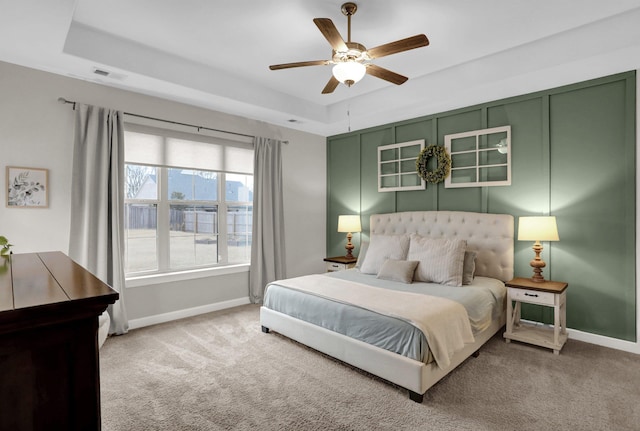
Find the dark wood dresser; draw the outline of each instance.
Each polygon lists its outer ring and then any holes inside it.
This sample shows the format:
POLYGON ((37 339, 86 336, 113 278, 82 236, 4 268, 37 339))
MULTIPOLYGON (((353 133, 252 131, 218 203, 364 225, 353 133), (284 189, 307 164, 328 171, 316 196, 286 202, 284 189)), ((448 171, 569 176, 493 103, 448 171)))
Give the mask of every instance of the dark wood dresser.
POLYGON ((99 363, 97 339, 98 317, 120 295, 61 252, 15 254, 8 257, 0 257, 0 430, 97 430, 101 429, 100 404, 99 363))

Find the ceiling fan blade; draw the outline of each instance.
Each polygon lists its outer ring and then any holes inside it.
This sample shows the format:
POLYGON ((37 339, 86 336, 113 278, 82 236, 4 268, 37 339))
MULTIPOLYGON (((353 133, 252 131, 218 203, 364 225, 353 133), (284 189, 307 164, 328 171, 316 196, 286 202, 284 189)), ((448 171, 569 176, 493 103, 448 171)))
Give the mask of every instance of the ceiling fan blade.
POLYGON ((335 26, 331 20, 327 18, 315 18, 313 21, 335 51, 339 51, 344 52, 348 50, 348 49, 343 39, 335 26))
POLYGON ((388 81, 397 85, 401 85, 409 79, 404 76, 391 71, 387 69, 381 67, 374 64, 368 64, 367 66, 366 73, 375 77, 388 81))
POLYGON ((336 89, 340 82, 332 75, 331 78, 322 91, 322 94, 327 94, 331 93, 336 89))
POLYGON ((275 70, 291 68, 300 67, 320 65, 325 65, 329 64, 329 60, 318 60, 316 61, 310 61, 290 63, 274 65, 269 66, 269 70, 275 70))
POLYGON ((378 46, 368 50, 368 54, 371 59, 379 58, 385 56, 409 50, 429 45, 429 39, 423 34, 421 34, 378 46))

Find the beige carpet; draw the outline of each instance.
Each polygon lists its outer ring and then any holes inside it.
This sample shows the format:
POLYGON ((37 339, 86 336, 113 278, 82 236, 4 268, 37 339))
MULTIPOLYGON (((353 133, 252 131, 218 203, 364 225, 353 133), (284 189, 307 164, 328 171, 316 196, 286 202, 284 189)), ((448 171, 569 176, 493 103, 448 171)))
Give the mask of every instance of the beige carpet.
POLYGON ((470 358, 427 392, 422 405, 410 401, 406 391, 338 362, 274 333, 265 334, 260 331, 258 306, 250 305, 132 331, 124 336, 109 338, 100 352, 103 430, 474 430, 640 430, 640 356, 569 340, 559 357, 547 350, 519 343, 507 344, 497 335, 484 346, 478 358, 470 358))

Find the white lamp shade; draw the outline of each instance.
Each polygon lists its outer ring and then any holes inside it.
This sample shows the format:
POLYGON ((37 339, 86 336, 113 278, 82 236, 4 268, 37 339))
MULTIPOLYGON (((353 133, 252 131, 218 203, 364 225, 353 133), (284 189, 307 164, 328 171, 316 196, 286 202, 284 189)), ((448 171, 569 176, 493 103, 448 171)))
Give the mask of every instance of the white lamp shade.
POLYGON ((559 241, 559 237, 557 228, 556 217, 554 216, 530 216, 526 217, 519 217, 518 230, 518 240, 541 241, 559 241))
POLYGON ((335 78, 342 83, 345 83, 345 81, 351 81, 352 84, 357 82, 362 79, 366 72, 366 67, 361 63, 354 61, 346 61, 338 63, 333 67, 332 72, 335 78))
POLYGON ((338 224, 338 232, 345 232, 349 233, 356 232, 361 232, 361 224, 359 215, 339 215, 338 224))

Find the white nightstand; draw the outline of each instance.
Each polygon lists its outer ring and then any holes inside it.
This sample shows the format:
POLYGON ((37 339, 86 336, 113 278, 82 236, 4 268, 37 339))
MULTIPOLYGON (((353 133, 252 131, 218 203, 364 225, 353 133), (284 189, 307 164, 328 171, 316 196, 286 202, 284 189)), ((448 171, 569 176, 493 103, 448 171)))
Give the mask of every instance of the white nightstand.
POLYGON ((343 256, 339 256, 337 257, 333 257, 325 258, 324 260, 326 263, 326 268, 327 272, 331 272, 344 270, 356 267, 355 266, 357 261, 357 257, 350 258, 343 256))
POLYGON ((507 343, 515 340, 553 349, 554 354, 558 354, 567 340, 566 323, 566 290, 569 283, 549 281, 536 282, 528 278, 516 278, 504 284, 508 287, 507 298, 507 314, 506 331, 503 335, 507 343), (540 325, 533 325, 520 322, 522 302, 547 306, 554 308, 554 329, 547 328, 540 325), (511 304, 513 300, 515 307, 511 304))

